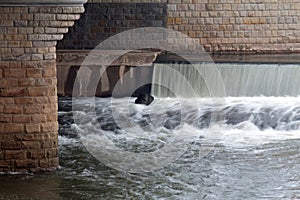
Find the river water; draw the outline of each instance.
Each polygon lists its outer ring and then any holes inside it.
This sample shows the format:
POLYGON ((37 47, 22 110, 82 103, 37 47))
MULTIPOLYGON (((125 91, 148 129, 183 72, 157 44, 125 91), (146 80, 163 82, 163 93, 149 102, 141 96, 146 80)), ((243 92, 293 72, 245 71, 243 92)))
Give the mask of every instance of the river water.
POLYGON ((207 98, 191 99, 157 98, 149 107, 141 105, 135 105, 133 98, 114 99, 110 98, 79 98, 74 101, 72 110, 72 98, 60 98, 59 103, 59 123, 60 169, 54 172, 37 175, 6 176, 0 176, 0 199, 155 199, 257 199, 300 199, 300 193, 300 128, 300 99, 296 97, 229 97, 222 99, 211 99, 207 98), (181 148, 179 141, 172 146, 166 145, 179 133, 189 139, 180 138, 185 148, 181 148), (163 149, 168 146, 170 155, 150 154, 163 149), (114 155, 119 153, 110 147, 112 143, 126 154, 114 155), (152 159, 150 163, 154 163, 151 169, 146 162, 139 162, 144 159, 152 159), (112 142, 103 145, 103 136, 112 142), (181 150, 181 154, 176 154, 177 147, 181 150), (104 153, 111 150, 111 155, 104 153), (137 165, 126 165, 131 162, 137 165), (168 161, 168 156, 174 158, 168 161), (169 162, 163 164, 164 159, 169 162), (76 116, 75 122, 72 116, 76 116), (162 160, 159 156, 165 156, 162 160), (125 119, 126 123, 121 123, 125 119), (127 155, 136 155, 131 157, 127 155))

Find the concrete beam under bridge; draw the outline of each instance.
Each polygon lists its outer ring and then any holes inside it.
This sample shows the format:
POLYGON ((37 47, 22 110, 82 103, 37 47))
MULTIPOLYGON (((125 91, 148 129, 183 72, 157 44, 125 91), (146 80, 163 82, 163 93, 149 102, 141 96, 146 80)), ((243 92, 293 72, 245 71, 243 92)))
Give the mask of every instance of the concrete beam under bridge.
POLYGON ((35 172, 51 170, 55 170, 58 166, 58 132, 57 113, 56 48, 57 41, 63 39, 63 34, 67 32, 69 27, 74 26, 74 20, 80 19, 80 14, 84 12, 83 4, 87 1, 85 0, 2 0, 0 3, 0 172, 35 172))

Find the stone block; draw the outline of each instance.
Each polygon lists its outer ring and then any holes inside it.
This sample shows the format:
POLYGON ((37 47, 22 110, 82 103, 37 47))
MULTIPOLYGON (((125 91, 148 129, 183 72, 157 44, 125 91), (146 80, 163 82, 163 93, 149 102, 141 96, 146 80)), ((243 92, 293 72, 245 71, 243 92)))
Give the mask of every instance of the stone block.
POLYGON ((7 78, 22 78, 26 77, 26 71, 18 69, 5 69, 4 72, 4 77, 7 78))
POLYGON ((7 160, 22 160, 26 159, 26 156, 25 151, 21 150, 7 150, 5 151, 4 152, 4 159, 7 160))
POLYGON ((43 123, 48 121, 47 118, 48 120, 48 115, 46 114, 33 114, 32 116, 31 114, 31 119, 33 123, 43 123))
POLYGON ((41 124, 41 132, 45 133, 52 132, 56 132, 58 129, 58 123, 56 122, 47 122, 49 123, 45 123, 41 124))
MULTIPOLYGON (((10 115, 0 114, 0 122, 3 123, 8 123, 12 122, 12 115, 10 115)), ((4 107, 5 106, 1 106, 3 110, 4 107)))
POLYGON ((23 110, 23 106, 21 105, 4 105, 4 114, 22 114, 23 110))
POLYGON ((19 168, 37 168, 38 166, 38 160, 33 160, 27 159, 25 160, 17 160, 16 163, 16 167, 19 168))
POLYGON ((24 88, 6 88, 4 89, 0 89, 0 97, 19 97, 27 95, 27 90, 24 88))
POLYGON ((29 115, 13 115, 12 120, 13 123, 30 123, 31 121, 31 116, 29 115))
POLYGON ((22 147, 22 149, 37 149, 37 150, 41 148, 41 142, 39 141, 23 141, 22 143, 21 141, 22 147))
POLYGON ((8 88, 17 87, 18 85, 18 80, 13 78, 4 78, 0 79, 0 88, 8 88))
POLYGON ((37 105, 33 104, 35 105, 24 105, 24 114, 38 114, 42 112, 43 108, 43 106, 41 105, 37 105))
POLYGON ((32 68, 34 69, 27 69, 26 72, 26 76, 29 78, 41 78, 42 76, 42 69, 36 68, 32 68))
POLYGON ((33 86, 35 85, 35 79, 33 78, 20 78, 22 79, 18 79, 18 84, 20 87, 24 87, 33 86))

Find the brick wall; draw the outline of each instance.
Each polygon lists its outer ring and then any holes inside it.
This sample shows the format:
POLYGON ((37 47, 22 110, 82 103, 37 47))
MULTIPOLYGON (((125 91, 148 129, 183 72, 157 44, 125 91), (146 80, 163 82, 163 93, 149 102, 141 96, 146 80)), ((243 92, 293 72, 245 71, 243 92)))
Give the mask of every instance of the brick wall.
POLYGON ((56 72, 56 41, 63 38, 63 33, 67 32, 68 28, 74 24, 73 20, 78 19, 84 10, 83 7, 17 7, 0 7, 0 118, 0 172, 38 172, 36 171, 55 169, 58 165, 58 140, 57 105, 56 83, 57 85, 56 72))
POLYGON ((237 52, 241 51, 246 52, 298 52, 300 49, 300 25, 299 20, 300 4, 299 0, 243 0, 169 0, 168 11, 168 28, 180 31, 187 34, 191 37, 198 38, 208 51, 215 52, 237 52))
POLYGON ((141 27, 166 27, 167 17, 167 5, 160 3, 125 3, 123 0, 122 3, 117 3, 119 1, 114 1, 115 3, 97 3, 97 2, 85 4, 85 12, 82 16, 81 19, 76 22, 74 27, 70 28, 69 32, 65 36, 63 40, 58 43, 58 49, 93 49, 102 41, 118 33, 131 29, 141 27))
POLYGON ((78 22, 69 35, 59 44, 59 48, 71 48, 76 49, 87 48, 91 48, 108 37, 123 30, 140 27, 146 25, 161 26, 176 30, 185 33, 191 37, 199 39, 200 42, 209 52, 300 52, 300 25, 299 20, 300 4, 300 0, 192 0, 98 0, 90 0, 84 22, 80 23, 78 22), (145 10, 134 9, 134 6, 138 5, 148 9, 150 4, 156 5, 152 8, 161 6, 168 11, 159 12, 158 16, 166 13, 166 18, 161 17, 164 21, 155 20, 151 23, 142 23, 147 19, 145 10), (108 18, 105 22, 105 16, 112 16, 115 14, 121 15, 118 23, 116 18, 108 18), (115 13, 114 8, 123 5, 124 11, 115 13), (130 11, 133 16, 127 18, 125 12, 130 11), (138 15, 143 19, 137 18, 133 15, 138 15), (165 18, 168 22, 164 22, 165 18), (133 19, 134 23, 130 20, 133 19))

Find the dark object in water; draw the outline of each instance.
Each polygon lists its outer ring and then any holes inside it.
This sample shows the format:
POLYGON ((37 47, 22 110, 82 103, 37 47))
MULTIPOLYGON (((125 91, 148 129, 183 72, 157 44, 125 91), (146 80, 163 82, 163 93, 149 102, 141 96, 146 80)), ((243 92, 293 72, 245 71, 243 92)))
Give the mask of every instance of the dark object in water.
POLYGON ((136 100, 135 99, 135 104, 142 104, 147 105, 147 106, 151 104, 154 99, 154 97, 149 94, 142 94, 138 95, 138 96, 136 100))

